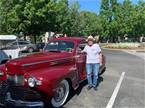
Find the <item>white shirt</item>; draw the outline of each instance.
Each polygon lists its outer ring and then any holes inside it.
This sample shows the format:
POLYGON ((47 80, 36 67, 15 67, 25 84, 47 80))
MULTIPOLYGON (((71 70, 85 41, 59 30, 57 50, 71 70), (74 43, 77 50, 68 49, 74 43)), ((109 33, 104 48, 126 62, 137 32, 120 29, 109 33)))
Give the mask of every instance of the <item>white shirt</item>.
POLYGON ((87 58, 86 63, 100 63, 99 54, 101 51, 101 50, 98 44, 93 44, 92 46, 86 45, 83 51, 87 53, 87 58))

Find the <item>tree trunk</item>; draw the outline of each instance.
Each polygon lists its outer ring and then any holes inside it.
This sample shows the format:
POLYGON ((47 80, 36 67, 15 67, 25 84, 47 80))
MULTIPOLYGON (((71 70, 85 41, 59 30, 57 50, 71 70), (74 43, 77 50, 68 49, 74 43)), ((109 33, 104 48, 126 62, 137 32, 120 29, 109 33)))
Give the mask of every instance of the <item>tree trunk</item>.
POLYGON ((34 41, 35 45, 37 41, 37 36, 35 34, 34 36, 34 41))

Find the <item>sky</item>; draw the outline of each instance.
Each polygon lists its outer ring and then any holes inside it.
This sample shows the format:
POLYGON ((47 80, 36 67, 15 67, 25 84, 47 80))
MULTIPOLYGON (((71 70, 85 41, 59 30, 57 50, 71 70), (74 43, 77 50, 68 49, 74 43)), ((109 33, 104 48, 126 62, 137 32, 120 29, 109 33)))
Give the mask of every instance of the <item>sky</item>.
MULTIPOLYGON (((78 1, 80 5, 80 9, 83 10, 91 11, 92 12, 99 13, 100 6, 101 2, 101 0, 69 0, 70 2, 74 1, 78 1)), ((139 0, 131 0, 132 2, 132 3, 136 4, 139 0)), ((123 2, 125 0, 118 0, 119 2, 123 2)), ((145 0, 144 0, 144 1, 145 1, 145 0)))

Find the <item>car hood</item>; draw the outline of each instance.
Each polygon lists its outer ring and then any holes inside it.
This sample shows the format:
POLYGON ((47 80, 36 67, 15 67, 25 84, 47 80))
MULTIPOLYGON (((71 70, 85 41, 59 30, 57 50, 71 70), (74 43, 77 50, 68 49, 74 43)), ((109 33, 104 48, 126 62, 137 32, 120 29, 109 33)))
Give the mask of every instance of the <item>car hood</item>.
POLYGON ((30 71, 36 69, 44 68, 49 65, 50 65, 50 62, 56 63, 54 61, 62 60, 66 59, 70 59, 72 55, 71 53, 65 52, 60 52, 62 53, 56 52, 41 52, 43 53, 39 53, 30 55, 23 57, 18 58, 13 60, 11 60, 6 64, 8 71, 9 74, 19 73, 20 74, 24 73, 24 71, 30 71))

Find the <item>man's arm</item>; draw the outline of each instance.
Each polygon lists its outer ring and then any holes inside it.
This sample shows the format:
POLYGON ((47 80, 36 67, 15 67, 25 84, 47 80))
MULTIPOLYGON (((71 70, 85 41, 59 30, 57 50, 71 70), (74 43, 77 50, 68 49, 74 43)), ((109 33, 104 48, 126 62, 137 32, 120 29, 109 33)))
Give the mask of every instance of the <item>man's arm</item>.
POLYGON ((98 44, 98 48, 99 56, 100 66, 102 66, 103 62, 103 61, 102 58, 103 60, 102 56, 103 58, 102 51, 99 45, 98 44))
POLYGON ((99 52, 99 57, 100 65, 101 67, 103 63, 102 58, 102 52, 99 52))

